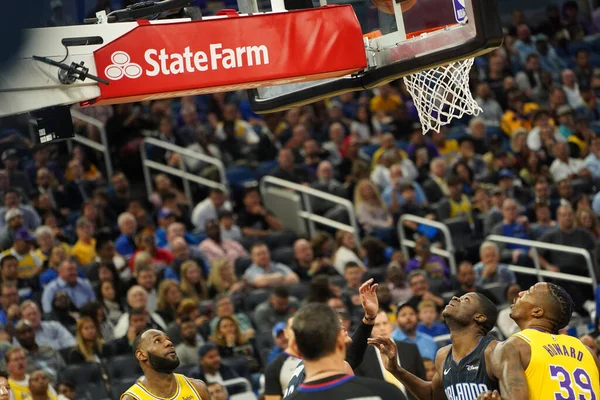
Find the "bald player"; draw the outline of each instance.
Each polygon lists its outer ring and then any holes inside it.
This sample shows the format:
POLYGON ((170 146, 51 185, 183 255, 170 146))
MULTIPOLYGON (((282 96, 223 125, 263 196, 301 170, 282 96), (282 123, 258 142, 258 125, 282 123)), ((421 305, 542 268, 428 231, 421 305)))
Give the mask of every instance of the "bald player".
POLYGON ((483 394, 480 399, 532 400, 545 399, 598 399, 600 395, 600 362, 595 354, 577 338, 566 335, 558 334, 559 330, 565 327, 570 321, 574 305, 569 293, 559 285, 542 282, 530 287, 527 291, 520 292, 511 308, 511 317, 517 324, 521 330, 496 347, 492 356, 493 373, 499 378, 500 394, 496 391, 483 394))
POLYGON ((203 381, 189 378, 173 372, 179 365, 179 360, 172 342, 164 332, 154 329, 150 329, 138 334, 133 343, 133 349, 134 355, 145 375, 133 385, 121 396, 119 400, 148 400, 161 399, 184 400, 210 400, 210 396, 207 388, 203 381))

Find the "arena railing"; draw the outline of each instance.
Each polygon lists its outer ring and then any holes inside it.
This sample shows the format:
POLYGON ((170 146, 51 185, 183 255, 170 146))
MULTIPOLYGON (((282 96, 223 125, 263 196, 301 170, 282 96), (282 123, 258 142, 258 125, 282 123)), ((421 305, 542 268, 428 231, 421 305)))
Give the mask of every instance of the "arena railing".
POLYGON ((446 245, 444 250, 433 246, 431 248, 431 252, 447 259, 449 264, 450 270, 452 275, 456 275, 457 269, 455 256, 456 250, 453 244, 452 237, 448 226, 438 221, 436 221, 409 214, 405 214, 400 217, 397 226, 398 234, 401 246, 401 250, 406 260, 409 260, 409 255, 408 248, 415 248, 415 241, 406 237, 406 233, 404 229, 403 222, 408 221, 436 228, 442 232, 446 245))
MULTIPOLYGON (((71 117, 76 120, 87 123, 97 128, 100 136, 100 143, 97 142, 79 134, 75 134, 74 137, 67 141, 67 146, 70 154, 72 151, 74 141, 86 147, 102 153, 104 161, 107 182, 110 184, 112 180, 113 168, 108 145, 107 135, 104 123, 99 120, 84 114, 74 109, 71 109, 71 117)), ((35 120, 29 120, 29 127, 33 130, 29 133, 33 135, 35 124, 35 120)))
POLYGON ((182 179, 184 192, 190 204, 193 204, 193 200, 190 182, 209 187, 223 190, 224 192, 228 192, 227 181, 225 173, 225 167, 223 163, 220 159, 200 154, 186 148, 179 146, 153 138, 145 138, 140 145, 140 151, 145 182, 147 193, 151 194, 153 190, 153 184, 150 170, 159 171, 169 175, 176 176, 182 179), (191 158, 215 166, 219 174, 220 182, 216 182, 212 180, 188 172, 183 157, 191 158), (146 149, 150 145, 170 151, 179 154, 182 159, 177 168, 148 159, 146 149))
POLYGON ((356 243, 360 248, 360 230, 354 210, 354 204, 347 199, 305 186, 271 176, 265 176, 260 183, 261 195, 266 196, 270 195, 266 189, 269 186, 276 186, 293 191, 300 195, 302 199, 302 206, 303 210, 298 213, 298 217, 306 221, 308 226, 310 236, 314 236, 317 230, 314 223, 318 223, 336 229, 352 233, 355 237, 356 243), (325 200, 338 205, 344 208, 348 215, 349 225, 314 213, 312 211, 312 206, 310 200, 311 197, 325 200))
POLYGON ((591 285, 595 292, 597 285, 597 279, 592 258, 588 250, 582 248, 529 240, 502 236, 500 235, 490 235, 485 240, 496 242, 530 247, 532 258, 535 268, 526 267, 522 266, 509 264, 509 268, 516 273, 537 276, 538 282, 543 282, 545 278, 549 278, 591 285), (584 258, 589 273, 589 277, 570 274, 559 272, 547 271, 541 268, 538 255, 538 249, 547 250, 580 255, 584 258))

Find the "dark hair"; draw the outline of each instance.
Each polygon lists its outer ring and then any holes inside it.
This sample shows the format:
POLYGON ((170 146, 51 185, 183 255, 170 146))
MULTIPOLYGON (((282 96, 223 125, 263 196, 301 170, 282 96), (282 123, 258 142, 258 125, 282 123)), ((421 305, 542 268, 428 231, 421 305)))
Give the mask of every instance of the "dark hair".
POLYGON ((14 256, 10 254, 5 256, 0 260, 0 268, 1 270, 4 266, 6 261, 15 260, 13 261, 18 261, 18 259, 14 256))
POLYGON ((326 275, 317 275, 310 280, 309 291, 306 300, 308 302, 322 303, 326 303, 330 298, 335 297, 334 293, 330 290, 330 278, 326 275))
POLYGON ((70 380, 63 380, 58 383, 58 387, 61 387, 59 386, 63 385, 67 387, 71 390, 75 391, 76 387, 76 385, 70 380))
POLYGON ((286 287, 282 286, 279 286, 275 288, 272 293, 273 295, 279 298, 288 298, 290 294, 289 295, 289 291, 286 287))
POLYGON ((188 322, 194 323, 194 320, 188 315, 183 315, 179 318, 179 322, 178 324, 180 328, 185 323, 190 323, 188 322))
MULTIPOLYGON (((141 342, 142 335, 148 330, 152 328, 147 328, 143 330, 135 337, 135 338, 132 344, 133 353, 134 357, 140 346, 141 342)), ((132 315, 130 312, 130 316, 132 315)))
POLYGON ((309 303, 298 310, 294 317, 293 330, 298 348, 303 358, 310 361, 317 360, 334 352, 336 347, 337 337, 340 331, 339 315, 327 305, 318 303, 309 303))
POLYGON ((145 315, 147 314, 147 310, 144 308, 137 308, 135 309, 131 309, 129 312, 129 318, 130 320, 132 316, 141 315, 145 315))
POLYGON ((8 380, 9 376, 8 372, 4 369, 0 369, 0 377, 2 377, 8 380))
POLYGON ((360 267, 361 266, 357 263, 353 261, 350 261, 346 263, 344 267, 344 271, 350 268, 360 267))
POLYGON ((269 247, 265 244, 267 243, 261 242, 260 241, 258 242, 253 243, 250 249, 250 252, 252 252, 255 248, 265 246, 269 247))
POLYGON ((480 293, 476 293, 479 299, 480 306, 478 311, 486 316, 486 320, 479 325, 484 329, 484 334, 488 334, 494 327, 496 323, 498 315, 497 307, 495 305, 489 298, 484 295, 480 293))
POLYGON ((557 332, 569 324, 574 308, 574 303, 569 293, 562 287, 553 283, 547 283, 548 287, 548 291, 550 295, 553 307, 551 320, 552 319, 554 323, 554 331, 557 332))

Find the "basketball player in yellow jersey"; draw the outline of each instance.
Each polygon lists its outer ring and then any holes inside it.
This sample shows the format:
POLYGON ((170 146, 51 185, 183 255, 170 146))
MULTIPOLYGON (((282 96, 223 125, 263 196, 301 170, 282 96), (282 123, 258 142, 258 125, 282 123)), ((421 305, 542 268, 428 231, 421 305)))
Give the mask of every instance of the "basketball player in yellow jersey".
POLYGON ((139 380, 121 396, 119 400, 211 400, 207 387, 202 381, 188 378, 183 375, 172 373, 180 364, 172 342, 166 334, 159 330, 150 329, 138 334, 133 343, 133 351, 145 376, 139 380))
POLYGON ((577 338, 566 335, 561 335, 557 332, 569 323, 573 310, 573 303, 569 294, 561 287, 552 283, 537 283, 526 291, 520 292, 511 308, 511 317, 518 325, 522 331, 513 335, 494 350, 493 358, 493 367, 500 384, 500 395, 496 392, 483 394, 479 399, 534 400, 591 400, 600 399, 600 362, 594 353, 577 338))

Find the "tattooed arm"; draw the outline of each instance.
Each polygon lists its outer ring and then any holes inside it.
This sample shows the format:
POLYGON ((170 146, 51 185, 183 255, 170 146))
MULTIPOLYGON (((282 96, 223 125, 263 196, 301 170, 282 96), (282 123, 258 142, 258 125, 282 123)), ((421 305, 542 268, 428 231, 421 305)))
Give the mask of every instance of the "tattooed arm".
POLYGON ((529 400, 528 386, 525 371, 530 359, 530 347, 520 339, 513 337, 502 343, 497 345, 493 355, 494 374, 499 381, 500 392, 503 399, 518 400, 529 400))

